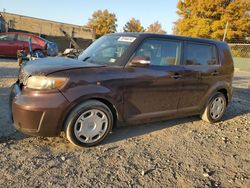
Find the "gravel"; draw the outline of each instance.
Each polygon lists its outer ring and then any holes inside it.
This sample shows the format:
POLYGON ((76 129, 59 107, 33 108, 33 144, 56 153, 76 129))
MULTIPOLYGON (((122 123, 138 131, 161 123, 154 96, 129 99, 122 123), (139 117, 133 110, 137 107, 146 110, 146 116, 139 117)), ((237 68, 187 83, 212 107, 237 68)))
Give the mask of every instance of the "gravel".
POLYGON ((9 113, 8 98, 11 84, 15 82, 18 71, 17 63, 13 60, 0 59, 0 159, 0 187, 126 187, 250 187, 250 105, 250 73, 237 71, 235 75, 233 99, 222 121, 211 125, 201 120, 197 116, 141 125, 118 126, 104 143, 98 146, 90 148, 80 148, 72 146, 65 138, 64 133, 60 137, 52 138, 32 137, 26 136, 16 131, 12 126, 9 113))

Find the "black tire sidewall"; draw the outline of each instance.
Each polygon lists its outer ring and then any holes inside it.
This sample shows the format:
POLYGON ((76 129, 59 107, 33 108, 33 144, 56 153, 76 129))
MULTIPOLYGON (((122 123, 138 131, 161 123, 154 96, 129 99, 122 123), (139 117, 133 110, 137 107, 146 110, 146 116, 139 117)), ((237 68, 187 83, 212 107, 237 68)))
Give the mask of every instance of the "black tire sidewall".
POLYGON ((101 103, 99 104, 94 104, 96 103, 91 104, 91 102, 86 105, 82 104, 77 106, 70 114, 67 119, 66 124, 66 134, 69 134, 66 136, 70 137, 71 141, 76 145, 82 147, 88 147, 96 145, 101 142, 105 139, 112 129, 113 125, 113 116, 109 108, 105 105, 101 103), (86 111, 90 110, 92 109, 96 109, 101 111, 107 116, 108 120, 108 127, 105 133, 100 139, 95 142, 91 143, 84 143, 78 140, 75 135, 74 131, 74 127, 76 122, 80 115, 86 111))
POLYGON ((40 57, 39 58, 45 57, 44 53, 40 50, 34 50, 33 53, 34 56, 37 52, 39 55, 43 55, 40 57))
POLYGON ((220 121, 224 114, 226 109, 227 103, 226 99, 224 95, 225 94, 223 94, 219 92, 217 92, 210 100, 207 107, 208 108, 207 113, 208 120, 212 123, 214 123, 220 121), (220 117, 216 119, 213 119, 210 114, 210 107, 212 103, 217 97, 222 97, 224 101, 225 106, 224 107, 223 111, 220 117))

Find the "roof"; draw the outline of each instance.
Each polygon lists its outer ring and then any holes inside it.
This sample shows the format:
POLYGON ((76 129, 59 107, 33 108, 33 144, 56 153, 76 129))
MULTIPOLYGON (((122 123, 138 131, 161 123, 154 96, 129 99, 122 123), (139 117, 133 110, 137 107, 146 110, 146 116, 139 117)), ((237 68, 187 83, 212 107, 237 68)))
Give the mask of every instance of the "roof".
POLYGON ((226 42, 215 40, 203 38, 199 38, 189 37, 175 35, 161 34, 151 33, 135 32, 125 32, 123 33, 114 33, 109 35, 113 35, 124 36, 143 37, 148 38, 152 37, 156 38, 157 37, 161 38, 174 39, 190 41, 199 42, 216 43, 224 43, 226 42))

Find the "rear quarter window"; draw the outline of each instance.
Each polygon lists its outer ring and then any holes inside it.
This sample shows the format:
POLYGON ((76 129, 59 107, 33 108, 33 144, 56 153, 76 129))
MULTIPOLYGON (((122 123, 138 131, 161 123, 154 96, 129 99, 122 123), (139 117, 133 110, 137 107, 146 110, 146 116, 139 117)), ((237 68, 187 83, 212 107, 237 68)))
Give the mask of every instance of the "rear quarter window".
POLYGON ((185 46, 185 59, 184 64, 187 65, 194 65, 207 66, 218 65, 219 63, 218 59, 217 54, 216 46, 212 44, 208 44, 198 43, 187 42, 185 46))

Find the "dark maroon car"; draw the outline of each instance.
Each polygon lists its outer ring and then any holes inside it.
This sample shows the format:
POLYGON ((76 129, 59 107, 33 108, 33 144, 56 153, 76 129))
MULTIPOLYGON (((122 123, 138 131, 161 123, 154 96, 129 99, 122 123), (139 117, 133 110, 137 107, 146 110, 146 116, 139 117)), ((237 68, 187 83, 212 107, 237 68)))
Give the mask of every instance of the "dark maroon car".
POLYGON ((50 46, 53 46, 54 50, 58 52, 57 46, 55 46, 55 44, 40 37, 32 34, 20 32, 7 32, 5 33, 0 33, 0 56, 15 57, 17 56, 17 51, 19 50, 23 50, 27 52, 29 52, 29 38, 31 38, 32 44, 32 48, 33 54, 34 56, 43 57, 46 55, 50 55, 53 56, 57 54, 52 55, 48 53, 48 51, 50 52, 51 51, 50 46))
POLYGON ((132 123, 140 123, 194 115, 200 115, 203 120, 213 123, 221 119, 232 96, 232 81, 234 69, 231 54, 227 44, 219 41, 164 35, 137 33, 123 33, 121 34, 112 34, 102 37, 96 41, 76 59, 58 58, 45 58, 30 62, 21 68, 18 81, 13 87, 11 95, 11 102, 14 124, 17 129, 27 134, 43 136, 54 136, 59 135, 61 131, 65 131, 67 138, 74 144, 80 146, 92 146, 102 141, 109 133, 117 121, 132 123))

